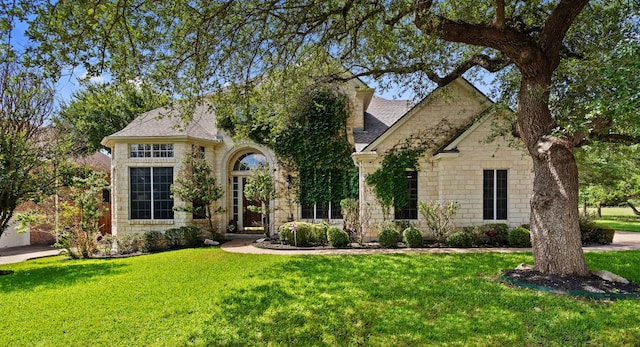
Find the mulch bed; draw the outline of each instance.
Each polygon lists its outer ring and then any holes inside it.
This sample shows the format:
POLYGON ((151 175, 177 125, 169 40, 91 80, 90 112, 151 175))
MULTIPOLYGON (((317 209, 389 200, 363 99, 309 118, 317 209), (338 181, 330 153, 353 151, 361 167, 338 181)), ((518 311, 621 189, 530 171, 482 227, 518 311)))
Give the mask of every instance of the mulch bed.
POLYGON ((520 286, 524 286, 535 289, 547 289, 547 291, 585 296, 595 298, 627 298, 625 297, 640 299, 640 285, 632 282, 627 284, 605 280, 597 276, 593 275, 586 277, 567 275, 558 275, 544 274, 535 270, 503 270, 502 276, 514 284, 520 286))

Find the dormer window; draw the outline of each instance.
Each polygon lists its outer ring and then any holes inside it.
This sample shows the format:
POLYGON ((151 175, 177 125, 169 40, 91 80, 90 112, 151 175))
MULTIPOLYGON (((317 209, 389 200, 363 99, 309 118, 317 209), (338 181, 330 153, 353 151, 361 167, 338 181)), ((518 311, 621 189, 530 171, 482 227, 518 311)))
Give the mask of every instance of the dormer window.
POLYGON ((170 158, 174 157, 173 144, 130 144, 130 158, 170 158))

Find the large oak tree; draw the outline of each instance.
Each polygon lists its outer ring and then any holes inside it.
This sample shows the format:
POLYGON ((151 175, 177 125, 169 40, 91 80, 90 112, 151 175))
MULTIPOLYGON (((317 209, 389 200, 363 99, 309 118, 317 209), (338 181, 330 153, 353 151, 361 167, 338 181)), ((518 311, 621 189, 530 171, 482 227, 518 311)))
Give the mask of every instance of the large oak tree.
POLYGON ((30 36, 39 43, 39 55, 32 62, 46 63, 54 72, 64 66, 82 65, 94 74, 107 69, 118 79, 143 78, 173 95, 190 95, 244 81, 277 70, 283 78, 283 88, 288 90, 286 80, 295 80, 296 74, 286 75, 287 67, 304 65, 317 67, 317 79, 344 79, 344 71, 333 70, 325 63, 327 55, 338 61, 356 76, 384 77, 382 85, 400 82, 409 89, 421 90, 432 83, 443 86, 465 73, 502 71, 504 96, 515 90, 514 99, 517 104, 517 117, 514 122, 514 133, 521 138, 532 158, 535 175, 531 200, 531 220, 533 251, 537 270, 550 273, 587 275, 588 271, 582 251, 578 223, 578 174, 573 149, 591 134, 610 132, 613 118, 595 116, 574 122, 561 108, 550 108, 571 86, 586 82, 570 79, 573 73, 596 61, 625 37, 634 40, 627 29, 637 27, 636 7, 631 1, 545 0, 523 1, 336 0, 323 2, 304 0, 280 1, 245 0, 241 1, 178 0, 169 2, 122 0, 90 3, 63 0, 38 6, 38 17, 31 23, 30 36), (514 75, 517 86, 507 83, 514 75))

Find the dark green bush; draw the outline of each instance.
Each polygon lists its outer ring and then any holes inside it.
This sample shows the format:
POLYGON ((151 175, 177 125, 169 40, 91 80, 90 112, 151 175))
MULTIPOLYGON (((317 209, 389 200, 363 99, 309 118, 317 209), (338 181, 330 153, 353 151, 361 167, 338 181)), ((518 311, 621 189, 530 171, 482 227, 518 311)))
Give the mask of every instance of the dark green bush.
POLYGON ((326 245, 328 241, 328 237, 327 233, 330 226, 325 222, 316 224, 312 224, 311 229, 311 234, 308 242, 318 245, 326 245))
POLYGON ((477 231, 476 227, 464 227, 459 231, 455 232, 448 236, 445 242, 447 246, 452 247, 456 247, 465 248, 472 247, 476 242, 478 238, 477 231))
POLYGON ((492 223, 490 224, 486 224, 479 227, 479 237, 478 244, 496 245, 497 246, 507 245, 509 240, 509 225, 502 223, 492 223))
POLYGON ((422 234, 419 230, 414 227, 409 227, 403 230, 403 241, 408 247, 413 248, 422 247, 424 244, 424 242, 422 234))
POLYGON ((160 231, 148 231, 144 233, 145 248, 149 251, 153 252, 161 250, 165 248, 166 244, 164 236, 160 231))
POLYGON ((516 247, 531 247, 531 243, 530 232, 529 230, 523 227, 517 227, 510 232, 509 237, 509 245, 516 247))
POLYGON ((595 243, 600 244, 612 244, 613 238, 615 231, 607 226, 600 226, 595 223, 596 216, 591 214, 586 215, 580 214, 579 224, 581 233, 582 243, 585 244, 591 244, 595 243))
POLYGON ((329 226, 326 233, 329 244, 333 247, 348 247, 350 243, 350 239, 348 234, 343 230, 337 227, 329 226))
POLYGON ((393 223, 385 223, 379 231, 378 235, 379 243, 382 247, 387 248, 392 248, 396 247, 400 236, 398 231, 393 223))
POLYGON ((308 246, 311 237, 313 224, 305 222, 289 222, 284 224, 279 227, 279 234, 280 242, 283 244, 299 246, 308 246))
POLYGON ((164 235, 166 243, 169 248, 191 247, 196 247, 202 245, 202 232, 200 228, 191 226, 185 226, 177 228, 173 228, 166 230, 164 235))

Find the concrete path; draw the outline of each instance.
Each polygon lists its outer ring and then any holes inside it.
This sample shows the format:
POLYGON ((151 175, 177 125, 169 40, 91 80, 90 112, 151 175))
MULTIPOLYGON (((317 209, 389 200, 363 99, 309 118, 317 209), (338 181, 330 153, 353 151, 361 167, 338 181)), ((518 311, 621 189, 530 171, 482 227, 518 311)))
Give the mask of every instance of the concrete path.
MULTIPOLYGON (((251 245, 259 236, 252 238, 234 239, 222 244, 222 249, 229 252, 251 254, 273 254, 284 255, 317 254, 321 255, 336 254, 386 254, 409 253, 475 253, 490 252, 499 253, 530 252, 532 248, 503 248, 499 247, 493 248, 425 248, 409 249, 405 248, 399 249, 335 249, 313 250, 275 250, 259 248, 251 245)), ((608 245, 584 247, 584 251, 609 251, 636 250, 640 249, 640 232, 616 232, 612 244, 608 245)))
MULTIPOLYGON (((412 253, 470 253, 493 252, 497 253, 528 252, 531 248, 430 248, 408 249, 336 249, 314 250, 272 250, 255 247, 251 244, 261 235, 243 235, 232 235, 234 239, 223 244, 222 249, 229 252, 251 254, 306 255, 353 254, 377 254, 412 253)), ((59 255, 61 251, 50 246, 34 245, 0 249, 0 265, 20 262, 26 260, 59 255)), ((611 245, 585 247, 584 251, 607 251, 640 250, 640 232, 616 232, 611 245)))
POLYGON ((0 248, 0 264, 7 264, 21 262, 29 259, 33 259, 52 256, 59 255, 61 250, 52 247, 47 245, 32 245, 28 246, 12 247, 4 248, 0 248))

